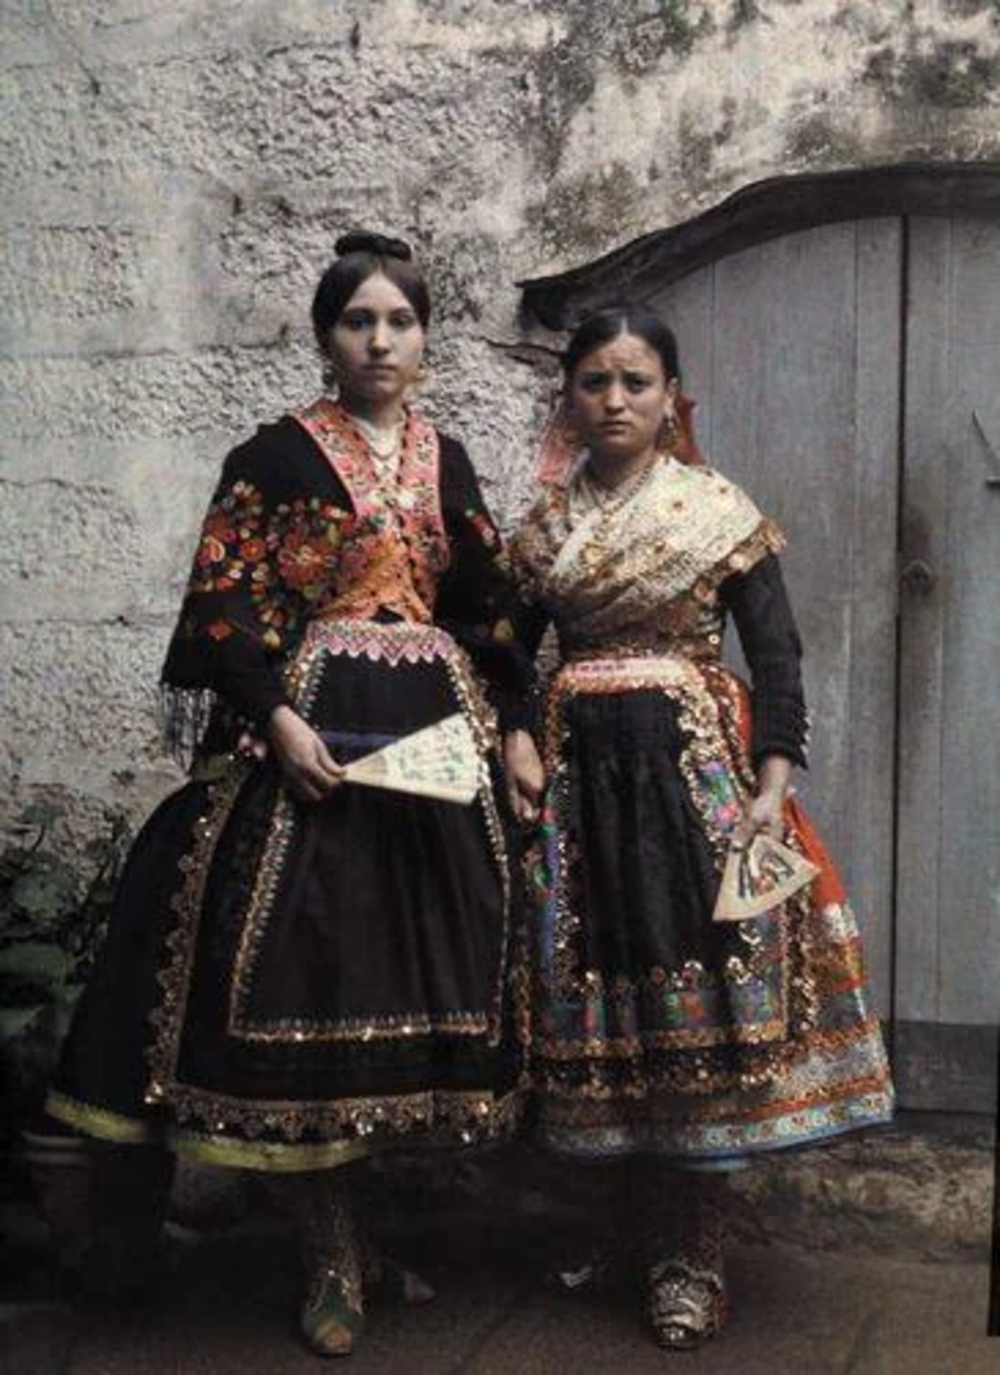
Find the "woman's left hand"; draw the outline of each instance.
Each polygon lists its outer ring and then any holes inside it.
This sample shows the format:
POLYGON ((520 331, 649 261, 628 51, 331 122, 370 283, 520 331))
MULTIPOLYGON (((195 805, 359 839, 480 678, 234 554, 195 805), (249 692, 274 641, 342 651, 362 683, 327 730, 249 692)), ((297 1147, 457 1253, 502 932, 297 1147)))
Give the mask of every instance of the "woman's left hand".
POLYGON ((784 833, 784 821, 783 812, 791 771, 791 764, 784 756, 767 756, 761 763, 759 770, 759 789, 757 795, 747 808, 743 820, 738 829, 741 840, 745 843, 761 832, 780 840, 784 833))
POLYGON ((779 841, 783 837, 784 829, 783 810, 785 795, 784 790, 762 789, 746 809, 740 828, 741 838, 745 844, 761 831, 779 841))

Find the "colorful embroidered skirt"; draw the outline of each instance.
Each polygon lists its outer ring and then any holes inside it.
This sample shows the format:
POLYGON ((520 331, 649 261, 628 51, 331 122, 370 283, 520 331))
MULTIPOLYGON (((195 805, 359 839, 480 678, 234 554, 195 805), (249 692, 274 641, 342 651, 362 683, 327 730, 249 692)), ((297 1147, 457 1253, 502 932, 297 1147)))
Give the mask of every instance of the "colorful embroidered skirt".
POLYGON ((730 835, 755 784, 748 756, 749 714, 746 691, 729 672, 680 658, 595 660, 564 666, 550 689, 546 736, 549 783, 539 836, 529 855, 529 900, 535 937, 532 977, 532 1059, 542 1141, 554 1149, 598 1157, 649 1151, 681 1162, 723 1165, 754 1151, 802 1144, 891 1118, 892 1090, 878 1022, 866 1008, 863 958, 856 923, 829 859, 800 808, 788 803, 786 840, 820 866, 821 876, 779 909, 748 921, 714 924, 711 918, 730 835))
POLYGON ((462 651, 436 627, 344 621, 313 626, 288 676, 297 709, 328 738, 333 754, 346 761, 460 710, 469 719, 482 757, 484 785, 471 807, 346 784, 318 806, 299 805, 283 788, 276 765, 225 757, 162 804, 136 842, 120 888, 106 950, 76 1016, 49 1105, 54 1116, 93 1134, 119 1140, 167 1139, 178 1149, 216 1163, 280 1170, 322 1168, 393 1143, 459 1144, 502 1135, 513 1123, 520 1064, 511 995, 513 947, 506 840, 489 782, 494 728, 462 651))

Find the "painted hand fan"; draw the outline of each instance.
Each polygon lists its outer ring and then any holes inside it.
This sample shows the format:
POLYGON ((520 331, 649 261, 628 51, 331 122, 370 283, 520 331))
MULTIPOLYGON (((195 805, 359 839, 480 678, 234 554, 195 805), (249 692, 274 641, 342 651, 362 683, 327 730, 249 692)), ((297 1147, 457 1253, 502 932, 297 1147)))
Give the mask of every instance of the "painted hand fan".
POLYGON ((481 763, 470 726, 463 715, 456 713, 430 726, 412 733, 347 765, 345 772, 347 782, 465 804, 472 803, 479 789, 481 780, 481 763))
POLYGON ((763 833, 758 833, 749 843, 733 842, 726 861, 719 893, 713 914, 713 922, 737 921, 758 916, 775 908, 815 878, 820 871, 817 866, 800 854, 763 833))

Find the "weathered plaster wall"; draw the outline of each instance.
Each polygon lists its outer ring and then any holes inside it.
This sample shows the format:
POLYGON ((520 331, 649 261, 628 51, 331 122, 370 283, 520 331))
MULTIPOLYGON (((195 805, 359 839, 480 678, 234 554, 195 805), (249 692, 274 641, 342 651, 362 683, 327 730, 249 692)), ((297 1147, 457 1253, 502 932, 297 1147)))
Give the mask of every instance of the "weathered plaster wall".
POLYGON ((438 306, 428 407, 467 439, 500 515, 509 520, 526 496, 530 442, 551 386, 551 363, 519 325, 516 277, 569 266, 645 232, 686 218, 762 176, 913 158, 1000 157, 1000 4, 995 0, 692 0, 578 0, 215 0, 2 0, 2 213, 8 230, 3 261, 0 673, 5 808, 40 791, 69 794, 84 828, 107 799, 140 812, 176 777, 157 751, 154 684, 200 514, 223 452, 255 423, 314 393, 318 378, 307 321, 311 288, 338 232, 357 223, 409 235, 429 265, 438 306))

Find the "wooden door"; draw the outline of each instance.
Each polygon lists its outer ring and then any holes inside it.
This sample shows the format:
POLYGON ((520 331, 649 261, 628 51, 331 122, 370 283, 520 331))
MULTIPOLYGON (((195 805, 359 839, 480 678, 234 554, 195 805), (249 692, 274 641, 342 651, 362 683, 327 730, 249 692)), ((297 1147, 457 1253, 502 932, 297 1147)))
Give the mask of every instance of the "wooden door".
POLYGON ((896 925, 897 967, 895 998, 898 1076, 904 1101, 914 1106, 964 1108, 995 1101, 995 1037, 989 1029, 1000 1021, 1000 226, 987 220, 919 218, 909 222, 904 430, 905 476, 902 505, 899 808, 899 869, 896 925))
POLYGON ((997 651, 1000 557, 1000 510, 983 520, 985 497, 1000 509, 1000 490, 985 485, 988 474, 980 430, 1000 436, 1000 272, 988 270, 1000 239, 997 225, 890 218, 835 224, 789 235, 720 260, 660 290, 651 300, 678 331, 686 389, 698 399, 697 427, 709 460, 744 484, 790 536, 785 569, 807 649, 806 686, 814 721, 810 769, 799 788, 845 874, 866 940, 877 1009, 900 1032, 895 1059, 904 1104, 990 1109, 996 1100, 989 1058, 1000 973, 997 770, 982 767, 1000 742, 1000 655, 997 651), (945 465, 937 458, 946 439, 962 453, 945 465), (959 1081, 953 1072, 956 1054, 972 1072, 959 1081), (900 594, 901 555, 909 572, 900 594), (984 817, 994 817, 991 844, 984 817))
POLYGON ((807 651, 805 666, 807 698, 814 721, 809 771, 797 781, 802 799, 814 815, 844 873, 864 932, 879 1013, 888 1018, 891 1004, 893 797, 895 734, 895 582, 898 461, 901 231, 897 220, 831 226, 781 238, 719 261, 671 286, 655 301, 678 334, 685 387, 698 401, 696 427, 708 460, 746 486, 762 508, 780 522, 790 542, 782 562, 807 651))

